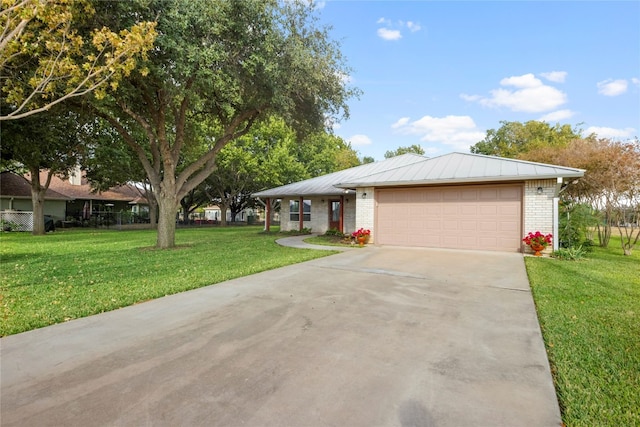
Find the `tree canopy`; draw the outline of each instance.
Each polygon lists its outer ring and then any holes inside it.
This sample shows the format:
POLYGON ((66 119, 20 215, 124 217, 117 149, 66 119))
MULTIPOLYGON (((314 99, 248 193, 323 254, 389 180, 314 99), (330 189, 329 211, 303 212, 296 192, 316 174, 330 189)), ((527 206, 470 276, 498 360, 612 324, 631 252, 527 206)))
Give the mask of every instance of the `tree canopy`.
POLYGON ((524 153, 547 147, 563 147, 573 140, 582 138, 580 130, 574 128, 567 124, 563 125, 557 124, 553 126, 545 122, 531 120, 525 123, 517 122, 501 121, 502 127, 488 130, 485 139, 470 147, 471 153, 490 155, 511 158, 515 158, 524 153))
POLYGON ((273 0, 220 0, 201 2, 182 0, 152 0, 144 1, 97 3, 96 8, 105 25, 132 24, 134 19, 148 20, 157 18, 158 39, 142 70, 135 70, 119 84, 116 92, 92 103, 96 113, 108 121, 137 155, 153 187, 159 206, 158 247, 167 248, 175 245, 175 215, 181 199, 202 182, 215 170, 217 156, 224 146, 249 132, 253 125, 272 114, 280 115, 301 135, 307 135, 333 121, 348 116, 347 100, 359 92, 346 86, 344 76, 349 74, 337 42, 330 40, 328 28, 319 26, 313 5, 306 1, 284 2, 273 0), (140 130, 145 138, 137 137, 140 130))
POLYGON ((18 119, 44 111, 65 100, 95 91, 97 96, 104 96, 107 90, 116 88, 119 80, 128 75, 136 65, 137 59, 144 56, 152 46, 156 33, 153 17, 146 21, 137 20, 127 27, 94 25, 95 3, 89 0, 1 0, 0 23, 2 30, 0 37, 1 108, 0 121, 18 119))
POLYGON ((356 153, 342 138, 323 132, 316 132, 307 136, 303 141, 298 142, 296 133, 281 118, 271 117, 254 128, 250 132, 224 147, 217 157, 215 171, 202 185, 212 202, 220 207, 222 212, 222 221, 226 221, 226 210, 231 210, 232 218, 244 209, 253 205, 252 193, 262 190, 345 169, 359 164, 356 153))
POLYGON ((424 149, 418 144, 412 144, 414 145, 403 147, 399 147, 395 150, 390 150, 385 152, 384 156, 386 159, 405 154, 410 153, 421 155, 424 155, 425 153, 424 149))

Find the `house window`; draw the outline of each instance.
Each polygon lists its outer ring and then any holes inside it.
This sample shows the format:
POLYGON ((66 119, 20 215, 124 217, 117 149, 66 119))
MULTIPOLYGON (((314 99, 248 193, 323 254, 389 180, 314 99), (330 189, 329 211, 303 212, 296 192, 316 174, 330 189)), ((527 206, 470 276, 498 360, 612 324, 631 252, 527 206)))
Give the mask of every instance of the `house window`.
MULTIPOLYGON (((299 214, 299 200, 290 200, 289 207, 290 221, 300 221, 299 214)), ((303 200, 303 221, 311 221, 311 200, 303 200)))

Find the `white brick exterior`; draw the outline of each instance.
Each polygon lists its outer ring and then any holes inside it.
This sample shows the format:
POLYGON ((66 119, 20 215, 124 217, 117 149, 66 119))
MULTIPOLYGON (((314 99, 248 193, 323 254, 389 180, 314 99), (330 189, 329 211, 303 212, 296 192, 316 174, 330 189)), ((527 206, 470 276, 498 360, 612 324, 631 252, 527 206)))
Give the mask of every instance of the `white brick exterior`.
MULTIPOLYGON (((524 220, 523 229, 524 233, 523 237, 530 232, 534 232, 539 231, 544 234, 553 234, 554 230, 554 200, 556 189, 556 180, 550 179, 548 180, 540 180, 526 181, 525 186, 523 199, 523 214, 524 220), (538 194, 538 187, 542 188, 542 194, 538 194)), ((530 253, 530 248, 523 244, 524 249, 530 253)), ((547 251, 551 251, 551 246, 548 246, 547 251)))
POLYGON ((374 220, 375 196, 375 192, 373 187, 357 188, 356 199, 356 208, 355 229, 365 228, 371 230, 369 243, 375 243, 375 224, 374 220))

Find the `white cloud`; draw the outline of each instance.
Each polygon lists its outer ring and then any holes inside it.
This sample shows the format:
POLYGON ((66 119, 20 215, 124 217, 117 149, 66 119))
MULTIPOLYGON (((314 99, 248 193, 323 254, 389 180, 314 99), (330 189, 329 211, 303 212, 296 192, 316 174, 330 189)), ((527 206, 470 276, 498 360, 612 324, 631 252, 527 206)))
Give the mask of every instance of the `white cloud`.
POLYGON ((402 36, 399 30, 393 30, 386 28, 379 28, 377 31, 378 36, 386 40, 398 40, 403 37, 402 36))
POLYGON ((485 138, 485 132, 478 129, 472 118, 468 116, 456 116, 450 115, 443 117, 437 117, 425 116, 415 121, 411 122, 409 118, 402 118, 392 125, 393 128, 404 134, 416 135, 420 136, 420 141, 434 143, 441 143, 450 146, 454 149, 460 151, 468 151, 470 146, 485 138))
POLYGON ((420 30, 421 28, 421 26, 419 24, 412 21, 407 21, 406 25, 408 29, 412 32, 416 32, 420 30))
POLYGON ((369 145, 373 142, 371 140, 368 136, 361 134, 356 134, 347 139, 347 140, 352 146, 365 145, 369 145))
POLYGON ((512 86, 520 88, 529 88, 538 87, 543 85, 541 81, 532 74, 530 73, 520 76, 515 76, 504 78, 499 83, 504 86, 512 86))
POLYGON ((402 118, 401 118, 393 124, 392 125, 391 127, 394 129, 400 128, 406 125, 410 120, 410 118, 408 117, 404 117, 402 118))
POLYGON ((388 19, 383 17, 381 17, 375 22, 383 27, 378 29, 377 32, 378 36, 386 40, 398 40, 402 38, 402 30, 406 28, 412 33, 414 33, 421 30, 421 26, 419 23, 412 21, 398 21, 395 23, 388 19))
POLYGON ((516 88, 499 88, 490 91, 490 97, 484 97, 477 95, 460 94, 461 98, 470 101, 479 102, 481 105, 493 108, 505 107, 513 111, 536 113, 554 110, 567 102, 567 97, 565 93, 551 86, 544 84, 540 79, 536 78, 533 74, 529 73, 524 75, 505 78, 500 81, 501 86, 508 86, 516 88))
POLYGON ((563 109, 546 114, 539 118, 540 121, 544 121, 550 123, 554 122, 558 122, 572 117, 576 114, 574 112, 568 109, 563 109))
POLYGON ((617 96, 622 94, 626 92, 628 87, 628 82, 624 79, 619 79, 615 80, 609 79, 597 83, 598 93, 605 96, 617 96))
POLYGON ((482 97, 479 95, 470 95, 466 94, 462 93, 464 94, 460 94, 460 98, 461 98, 464 100, 472 102, 479 101, 482 97))
POLYGON ((636 135, 636 129, 632 128, 617 129, 608 127, 597 127, 593 126, 586 129, 584 133, 585 135, 595 134, 601 138, 623 139, 632 138, 636 135))
POLYGON ((562 83, 566 80, 567 72, 561 71, 553 71, 551 72, 543 73, 539 74, 544 78, 550 81, 558 83, 562 83))
POLYGON ((640 86, 640 79, 636 78, 631 78, 631 81, 634 85, 639 86, 640 86))

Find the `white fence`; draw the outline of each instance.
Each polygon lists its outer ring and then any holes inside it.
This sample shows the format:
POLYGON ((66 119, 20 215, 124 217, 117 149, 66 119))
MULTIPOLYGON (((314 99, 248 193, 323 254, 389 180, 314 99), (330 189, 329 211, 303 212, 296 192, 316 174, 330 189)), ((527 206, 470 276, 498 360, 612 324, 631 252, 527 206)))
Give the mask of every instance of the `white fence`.
POLYGON ((0 221, 3 230, 18 231, 33 231, 33 212, 21 211, 2 211, 0 214, 0 221))

